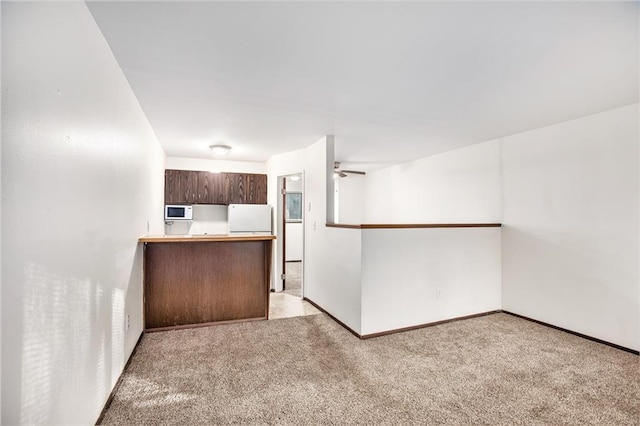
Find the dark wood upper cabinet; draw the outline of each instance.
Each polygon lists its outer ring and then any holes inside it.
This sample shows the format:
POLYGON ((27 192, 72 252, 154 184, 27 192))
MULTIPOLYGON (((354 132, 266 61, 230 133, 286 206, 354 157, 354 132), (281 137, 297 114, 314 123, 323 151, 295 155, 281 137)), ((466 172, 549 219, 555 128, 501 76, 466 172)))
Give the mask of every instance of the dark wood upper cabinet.
POLYGON ((192 204, 197 203, 198 197, 198 173, 179 170, 165 170, 165 204, 192 204))
POLYGON ((267 175, 258 174, 226 173, 226 188, 228 195, 228 204, 267 204, 267 175))
POLYGON ((225 184, 225 188, 228 195, 228 204, 245 204, 247 199, 246 192, 246 182, 245 175, 240 173, 225 173, 226 177, 225 184))
POLYGON ((226 173, 214 173, 202 171, 172 170, 168 169, 165 172, 165 204, 219 204, 223 205, 234 204, 267 204, 267 176, 260 174, 226 173))
POLYGON ((245 203, 250 204, 267 204, 267 176, 258 174, 245 174, 246 199, 245 203))
POLYGON ((207 172, 198 172, 198 203, 203 204, 228 204, 227 200, 228 198, 224 189, 224 174, 207 172))
POLYGON ((165 204, 175 204, 179 201, 176 201, 181 197, 177 194, 179 189, 178 186, 179 174, 174 170, 165 170, 165 179, 164 196, 165 204))

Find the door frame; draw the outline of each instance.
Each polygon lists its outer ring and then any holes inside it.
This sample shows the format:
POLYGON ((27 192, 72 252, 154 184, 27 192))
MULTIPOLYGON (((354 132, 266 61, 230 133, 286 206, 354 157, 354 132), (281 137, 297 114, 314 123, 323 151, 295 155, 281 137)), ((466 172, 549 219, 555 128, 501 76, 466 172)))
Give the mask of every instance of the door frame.
POLYGON ((279 191, 279 203, 282 203, 282 213, 279 218, 282 231, 282 257, 281 261, 282 275, 281 274, 282 291, 286 291, 286 239, 287 235, 286 228, 286 216, 285 212, 286 210, 284 206, 286 206, 286 175, 282 180, 282 187, 279 191))
POLYGON ((285 208, 286 186, 286 178, 295 175, 300 175, 302 182, 302 221, 303 225, 302 258, 301 293, 304 298, 304 286, 305 234, 306 232, 304 224, 306 219, 305 196, 304 172, 300 171, 283 175, 277 177, 277 201, 275 222, 277 223, 276 238, 276 271, 275 281, 272 291, 279 292, 284 291, 286 284, 286 280, 281 278, 285 272, 286 268, 286 227, 285 208))

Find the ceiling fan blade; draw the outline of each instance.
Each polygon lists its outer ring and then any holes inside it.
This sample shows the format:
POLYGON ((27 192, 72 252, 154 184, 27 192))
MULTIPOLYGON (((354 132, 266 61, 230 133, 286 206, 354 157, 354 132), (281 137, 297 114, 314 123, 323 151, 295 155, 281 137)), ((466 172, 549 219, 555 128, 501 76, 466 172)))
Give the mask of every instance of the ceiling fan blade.
POLYGON ((347 174, 350 174, 365 175, 366 173, 362 171, 352 170, 344 170, 339 167, 341 163, 336 161, 335 163, 334 161, 334 173, 335 173, 340 177, 347 177, 347 174))

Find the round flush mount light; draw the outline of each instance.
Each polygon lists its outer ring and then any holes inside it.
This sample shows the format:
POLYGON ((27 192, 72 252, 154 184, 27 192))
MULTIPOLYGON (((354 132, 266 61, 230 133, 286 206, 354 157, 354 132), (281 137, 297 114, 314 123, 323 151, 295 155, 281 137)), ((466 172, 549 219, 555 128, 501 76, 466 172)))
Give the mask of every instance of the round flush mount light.
POLYGON ((293 175, 288 178, 292 181, 299 181, 301 179, 300 175, 293 175))
POLYGON ((221 145, 218 144, 214 145, 210 145, 209 148, 215 156, 223 156, 227 154, 228 154, 231 149, 231 147, 227 145, 221 145))

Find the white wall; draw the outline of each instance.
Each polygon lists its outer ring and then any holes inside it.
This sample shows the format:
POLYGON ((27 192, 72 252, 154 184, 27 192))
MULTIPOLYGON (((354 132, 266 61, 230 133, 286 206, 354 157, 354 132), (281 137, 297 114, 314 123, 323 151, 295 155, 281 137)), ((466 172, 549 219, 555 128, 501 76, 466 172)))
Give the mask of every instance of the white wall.
MULTIPOLYGON (((428 323, 436 321, 501 309, 500 228, 464 228, 460 229, 407 229, 395 230, 375 229, 362 231, 362 334, 370 334, 428 323)), ((340 223, 460 223, 501 222, 501 145, 498 139, 371 172, 359 179, 343 178, 338 181, 340 223)))
POLYGON ((362 334, 371 334, 501 309, 500 228, 444 228, 424 229, 367 229, 362 231, 362 334))
POLYGON ((638 248, 639 210, 638 156, 639 152, 638 104, 504 138, 503 150, 504 176, 503 280, 503 309, 637 350, 640 349, 638 248))
POLYGON ((248 173, 265 174, 267 171, 267 166, 265 162, 250 162, 194 158, 176 157, 168 156, 166 159, 166 169, 186 170, 235 173, 248 173))
POLYGON ((293 180, 289 178, 286 178, 286 188, 287 192, 303 192, 304 190, 303 183, 304 183, 302 179, 297 180, 293 180))
POLYGON ((286 256, 286 261, 299 261, 303 260, 303 239, 304 231, 302 222, 288 222, 286 225, 286 248, 285 252, 286 256))
POLYGON ((266 163, 268 178, 268 203, 276 207, 279 195, 277 179, 278 176, 285 176, 300 173, 304 174, 307 159, 306 158, 306 149, 299 150, 273 156, 266 163))
POLYGON ((316 234, 308 238, 307 250, 305 256, 305 296, 318 304, 329 313, 357 333, 362 333, 362 320, 361 316, 362 306, 361 296, 362 278, 361 232, 351 229, 329 228, 323 226, 316 229, 316 234))
POLYGON ((361 326, 360 274, 361 254, 361 244, 360 233, 350 229, 327 228, 325 225, 331 203, 328 199, 333 190, 333 185, 329 185, 328 179, 332 180, 333 160, 333 138, 328 137, 309 147, 306 151, 307 165, 305 171, 305 198, 307 205, 305 220, 305 263, 304 274, 305 296, 318 304, 356 332, 360 332, 361 326), (310 202, 311 210, 307 208, 310 202))
MULTIPOLYGON (((304 200, 303 219, 305 236, 304 243, 304 295, 315 302, 356 331, 360 331, 360 233, 342 229, 326 228, 327 210, 327 167, 333 165, 333 137, 322 138, 322 139, 305 149, 275 156, 267 162, 269 181, 269 202, 276 206, 278 194, 277 177, 299 173, 303 173, 304 189, 304 200)), ((276 292, 281 290, 281 281, 275 279, 275 274, 281 274, 281 247, 274 256, 274 279, 276 292)))
POLYGON ((501 206, 500 142, 496 140, 479 144, 368 173, 365 178, 364 223, 444 223, 501 222, 501 206))
POLYGON ((148 232, 162 232, 162 199, 164 155, 144 114, 84 2, 46 3, 2 3, 2 193, 4 209, 2 213, 2 424, 94 424, 142 330, 142 251, 137 237, 148 232), (130 313, 131 329, 125 330, 125 314, 130 313))
MULTIPOLYGON (((365 223, 458 222, 502 222, 502 309, 523 315, 637 350, 640 346, 639 223, 639 119, 638 104, 614 110, 445 153, 370 173, 365 177, 365 223)), ((370 299, 367 286, 368 272, 363 268, 363 300, 370 299)), ((363 306, 363 332, 368 333, 369 311, 363 306)), ((367 251, 367 242, 363 239, 363 257, 367 251)))
MULTIPOLYGON (((268 203, 274 207, 274 214, 275 218, 282 218, 282 212, 278 210, 278 201, 281 196, 278 187, 278 177, 300 173, 304 175, 306 164, 306 158, 305 149, 277 155, 272 157, 267 161, 268 189, 268 203)), ((274 244, 271 286, 276 291, 282 291, 282 280, 279 278, 283 272, 282 266, 283 248, 283 241, 280 220, 276 219, 273 225, 273 231, 277 238, 274 244)), ((306 215, 306 209, 303 209, 303 222, 306 215)))
MULTIPOLYGON (((325 227, 328 194, 327 163, 333 163, 329 141, 322 140, 304 150, 305 196, 305 295, 356 332, 366 334, 421 324, 444 319, 500 309, 500 232, 498 228, 470 229, 357 230, 325 227)), ((433 161, 421 161, 429 166, 436 164, 440 167, 430 171, 432 176, 439 172, 453 182, 451 189, 461 198, 465 195, 462 181, 476 183, 481 179, 483 194, 491 194, 491 201, 500 203, 499 143, 494 141, 472 149, 468 153, 456 152, 433 161), (445 163, 463 158, 459 167, 445 163), (452 169, 464 177, 452 177, 452 169)), ((270 171, 280 176, 296 172, 291 164, 300 164, 302 159, 298 156, 274 157, 270 162, 270 171)), ((499 214, 500 208, 480 200, 485 210, 478 207, 475 216, 468 218, 470 222, 488 221, 499 214)), ((352 179, 353 184, 341 186, 341 200, 348 193, 362 193, 364 179, 352 179)), ((413 183, 412 179, 403 179, 403 184, 407 186, 413 183)), ((355 208, 347 213, 355 218, 358 213, 355 208)), ((269 191, 275 198, 277 190, 269 191)), ((410 192, 418 192, 420 188, 413 188, 410 192)), ((386 194, 378 192, 384 201, 386 194)), ((419 170, 421 165, 411 168, 419 170)))
POLYGON ((197 204, 193 206, 193 221, 183 221, 177 220, 165 222, 164 231, 166 235, 204 234, 226 234, 229 232, 228 215, 228 206, 222 205, 197 204))
POLYGON ((363 223, 365 215, 365 194, 366 176, 358 175, 349 175, 348 177, 335 179, 336 187, 338 216, 337 223, 348 224, 359 224, 363 223))

